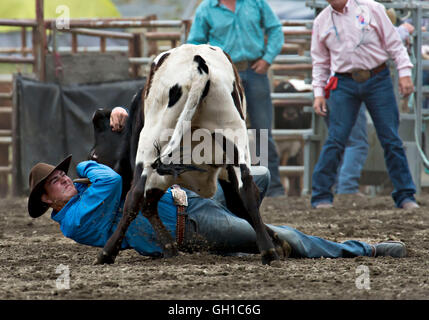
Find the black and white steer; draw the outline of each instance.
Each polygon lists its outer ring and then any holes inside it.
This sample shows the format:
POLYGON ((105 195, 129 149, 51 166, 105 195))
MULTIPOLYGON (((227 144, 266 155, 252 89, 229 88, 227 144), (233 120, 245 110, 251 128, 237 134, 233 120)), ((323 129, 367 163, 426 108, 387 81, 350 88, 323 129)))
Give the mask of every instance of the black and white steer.
POLYGON ((186 44, 163 53, 154 60, 145 87, 141 93, 141 117, 144 123, 140 132, 135 127, 124 145, 123 157, 127 157, 128 151, 136 150, 133 181, 125 202, 123 216, 116 230, 98 256, 97 263, 113 263, 118 253, 122 240, 129 225, 140 211, 151 222, 163 249, 163 257, 171 257, 177 255, 178 251, 176 243, 159 218, 156 204, 170 185, 177 184, 193 191, 204 197, 212 197, 216 191, 218 178, 224 191, 228 208, 236 215, 247 220, 254 228, 263 263, 268 264, 288 255, 289 247, 287 243, 279 239, 277 235, 263 223, 259 210, 260 202, 259 191, 250 174, 250 156, 245 118, 246 112, 246 103, 239 76, 228 55, 217 47, 206 45, 190 45, 186 44), (204 157, 205 161, 195 161, 195 151, 200 145, 193 141, 186 145, 185 136, 203 129, 208 135, 210 146, 204 157))

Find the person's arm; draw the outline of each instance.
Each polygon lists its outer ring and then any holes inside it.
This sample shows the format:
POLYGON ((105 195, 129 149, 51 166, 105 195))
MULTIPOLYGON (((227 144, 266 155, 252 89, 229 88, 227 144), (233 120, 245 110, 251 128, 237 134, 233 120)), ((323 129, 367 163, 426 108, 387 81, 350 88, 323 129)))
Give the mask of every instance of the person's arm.
POLYGON ((407 51, 400 38, 399 34, 389 19, 382 4, 374 3, 374 8, 372 13, 374 18, 377 23, 378 28, 377 30, 386 50, 395 62, 397 67, 399 79, 399 92, 405 97, 409 96, 414 90, 414 86, 411 79, 411 71, 413 66, 409 58, 407 51))
POLYGON ((195 14, 195 17, 193 22, 188 36, 187 43, 192 44, 207 44, 209 41, 209 26, 206 19, 205 14, 202 7, 200 6, 197 10, 195 14))
POLYGON ((316 113, 321 116, 326 116, 327 109, 324 94, 324 87, 325 87, 330 74, 330 54, 328 48, 324 44, 319 38, 319 25, 315 19, 313 30, 311 42, 312 72, 313 79, 312 83, 314 94, 314 100, 313 107, 316 113))
POLYGON ((262 59, 266 61, 267 63, 272 64, 276 56, 281 52, 284 42, 284 36, 281 23, 278 18, 269 5, 266 1, 261 1, 262 5, 262 26, 264 27, 267 38, 267 42, 265 51, 262 59))
POLYGON ((408 41, 410 37, 410 36, 414 31, 414 26, 411 24, 406 22, 397 27, 395 27, 400 36, 400 38, 403 43, 408 41))
POLYGON ((85 191, 80 194, 80 199, 67 211, 61 224, 61 229, 64 235, 79 242, 93 245, 97 245, 99 241, 97 231, 92 235, 88 231, 91 225, 96 226, 99 232, 103 232, 99 225, 111 225, 111 222, 120 204, 122 188, 122 177, 110 168, 91 160, 79 163, 76 169, 78 174, 82 178, 89 178, 91 185, 85 191))

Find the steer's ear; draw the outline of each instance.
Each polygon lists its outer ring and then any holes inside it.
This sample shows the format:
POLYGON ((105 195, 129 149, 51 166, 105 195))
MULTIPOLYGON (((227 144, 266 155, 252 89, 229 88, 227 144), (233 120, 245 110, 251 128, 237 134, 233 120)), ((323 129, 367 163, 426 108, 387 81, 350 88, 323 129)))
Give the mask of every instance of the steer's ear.
POLYGON ((93 125, 95 130, 98 131, 103 131, 109 129, 110 129, 110 118, 111 110, 103 109, 104 108, 100 108, 94 112, 92 119, 93 125))

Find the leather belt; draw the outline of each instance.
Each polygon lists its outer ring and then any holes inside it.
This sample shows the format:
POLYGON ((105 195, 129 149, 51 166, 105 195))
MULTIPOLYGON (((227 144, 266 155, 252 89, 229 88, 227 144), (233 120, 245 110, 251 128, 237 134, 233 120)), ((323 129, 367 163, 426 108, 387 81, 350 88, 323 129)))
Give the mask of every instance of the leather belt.
POLYGON ((354 80, 358 82, 364 82, 368 80, 371 77, 375 75, 383 70, 387 67, 386 63, 384 63, 370 70, 356 70, 352 72, 346 73, 344 73, 336 72, 336 75, 340 75, 350 77, 354 80))
POLYGON ((236 68, 239 72, 247 70, 252 65, 259 59, 254 59, 256 60, 248 61, 250 60, 245 60, 237 62, 234 63, 234 64, 236 68))
POLYGON ((186 208, 188 204, 186 192, 177 185, 173 185, 171 188, 172 196, 175 204, 177 208, 176 234, 176 241, 178 246, 182 245, 183 241, 184 241, 186 221, 187 217, 186 208))
POLYGON ((186 219, 187 217, 186 211, 186 207, 182 206, 177 206, 177 213, 176 232, 176 241, 178 246, 182 245, 184 240, 185 232, 186 219))

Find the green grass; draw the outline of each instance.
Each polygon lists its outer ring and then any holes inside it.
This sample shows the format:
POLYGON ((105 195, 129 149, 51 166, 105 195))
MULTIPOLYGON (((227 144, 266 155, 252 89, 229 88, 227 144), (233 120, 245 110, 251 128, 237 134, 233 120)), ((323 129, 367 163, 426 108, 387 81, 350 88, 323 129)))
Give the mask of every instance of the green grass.
POLYGON ((32 65, 22 64, 1 63, 0 63, 0 74, 11 74, 20 72, 23 73, 31 73, 33 68, 32 65))

